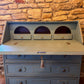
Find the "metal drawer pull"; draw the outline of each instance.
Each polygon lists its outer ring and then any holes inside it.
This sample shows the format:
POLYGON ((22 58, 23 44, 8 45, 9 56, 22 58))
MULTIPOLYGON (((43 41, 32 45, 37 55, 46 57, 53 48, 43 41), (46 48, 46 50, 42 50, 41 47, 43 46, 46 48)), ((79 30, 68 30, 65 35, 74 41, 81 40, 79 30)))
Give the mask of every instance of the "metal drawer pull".
POLYGON ((18 55, 18 57, 21 57, 21 55, 18 55))
POLYGON ((20 82, 20 84, 23 84, 23 82, 20 82))
POLYGON ((19 69, 19 72, 22 72, 22 69, 19 69))
POLYGON ((41 68, 44 68, 44 63, 43 56, 41 56, 41 68))
POLYGON ((64 82, 61 84, 65 84, 65 82, 64 82))
POLYGON ((66 72, 66 69, 65 69, 61 72, 66 72))
POLYGON ((66 56, 68 55, 64 55, 64 58, 68 57, 66 56))

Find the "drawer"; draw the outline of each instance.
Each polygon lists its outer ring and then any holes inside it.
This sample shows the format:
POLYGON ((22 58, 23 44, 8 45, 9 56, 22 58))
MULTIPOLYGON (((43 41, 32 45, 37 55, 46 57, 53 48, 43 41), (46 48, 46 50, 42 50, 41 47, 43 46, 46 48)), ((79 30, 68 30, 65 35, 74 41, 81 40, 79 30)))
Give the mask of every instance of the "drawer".
POLYGON ((34 34, 33 38, 36 40, 50 40, 52 38, 51 35, 52 34, 34 34))
MULTIPOLYGON (((5 58, 10 60, 14 59, 12 60, 17 59, 18 60, 19 59, 26 60, 24 59, 31 60, 40 60, 41 58, 41 56, 37 55, 8 55, 4 56, 7 57, 5 58)), ((52 57, 48 55, 44 55, 43 57, 44 61, 45 59, 49 59, 50 61, 51 58, 52 57)))
POLYGON ((28 84, 27 81, 27 79, 22 78, 18 79, 20 78, 15 79, 17 78, 10 78, 9 80, 8 78, 8 83, 6 84, 28 84))
POLYGON ((6 75, 11 76, 48 76, 46 77, 51 76, 60 76, 64 77, 62 76, 71 77, 79 77, 80 75, 80 65, 78 64, 67 64, 63 63, 65 64, 62 64, 58 63, 60 64, 50 63, 44 63, 44 68, 41 67, 41 63, 39 61, 38 63, 34 63, 22 64, 6 64, 6 70, 7 68, 6 73, 6 75))
POLYGON ((72 34, 54 34, 53 38, 54 36, 54 39, 61 40, 71 40, 73 38, 72 34))
POLYGON ((64 74, 64 76, 69 75, 76 76, 80 76, 80 65, 78 64, 70 64, 66 63, 68 64, 52 64, 51 68, 52 66, 52 73, 59 75, 60 73, 63 77, 64 74))
MULTIPOLYGON (((81 57, 83 56, 75 55, 43 55, 43 59, 46 60, 52 60, 61 61, 72 62, 76 62, 80 63, 81 61, 81 57)), ((39 55, 4 55, 5 59, 8 60, 12 60, 12 62, 16 60, 41 60, 41 56, 39 55)))
POLYGON ((31 39, 32 36, 29 34, 13 34, 13 38, 16 39, 22 39, 20 40, 25 39, 31 39))
POLYGON ((17 78, 13 77, 10 78, 9 76, 8 80, 8 84, 50 84, 50 79, 38 78, 39 79, 35 78, 24 78, 26 77, 22 78, 21 77, 19 78, 15 77, 17 78))
POLYGON ((45 65, 44 67, 46 68, 41 68, 41 63, 39 62, 40 63, 35 63, 21 64, 6 64, 6 70, 7 68, 6 73, 8 75, 16 75, 20 76, 21 74, 21 76, 26 75, 24 76, 28 75, 26 76, 30 75, 34 75, 32 76, 37 75, 45 74, 44 75, 46 74, 44 73, 49 73, 50 71, 50 65, 46 64, 45 65))
POLYGON ((67 60, 65 61, 69 60, 76 61, 80 61, 80 60, 82 56, 80 55, 52 55, 51 58, 52 56, 52 60, 67 60))
POLYGON ((37 78, 39 77, 35 78, 31 78, 23 77, 25 78, 21 77, 8 77, 7 82, 7 84, 78 84, 79 80, 80 79, 73 78, 75 79, 71 78, 39 78, 41 77, 37 78))
POLYGON ((60 62, 66 62, 77 63, 81 63, 82 56, 80 55, 53 55, 51 56, 52 60, 53 60, 59 63, 60 62))
POLYGON ((51 80, 51 84, 77 84, 78 80, 76 80, 72 78, 59 78, 51 80))
POLYGON ((24 55, 8 55, 7 54, 6 59, 24 59, 24 55))
POLYGON ((28 82, 26 83, 31 84, 50 84, 50 79, 31 79, 26 81, 28 82))

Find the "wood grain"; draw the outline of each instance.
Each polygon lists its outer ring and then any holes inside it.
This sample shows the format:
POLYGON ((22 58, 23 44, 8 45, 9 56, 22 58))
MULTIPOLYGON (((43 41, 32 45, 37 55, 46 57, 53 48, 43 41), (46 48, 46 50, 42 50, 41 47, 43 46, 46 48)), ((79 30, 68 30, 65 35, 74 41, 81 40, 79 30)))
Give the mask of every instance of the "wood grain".
POLYGON ((17 54, 15 55, 22 54, 31 55, 29 54, 34 55, 84 55, 84 46, 80 43, 75 40, 11 40, 9 41, 4 44, 0 46, 0 54, 3 55, 12 55, 17 54), (16 46, 15 43, 18 43, 16 46), (39 52, 41 53, 38 53, 39 52))

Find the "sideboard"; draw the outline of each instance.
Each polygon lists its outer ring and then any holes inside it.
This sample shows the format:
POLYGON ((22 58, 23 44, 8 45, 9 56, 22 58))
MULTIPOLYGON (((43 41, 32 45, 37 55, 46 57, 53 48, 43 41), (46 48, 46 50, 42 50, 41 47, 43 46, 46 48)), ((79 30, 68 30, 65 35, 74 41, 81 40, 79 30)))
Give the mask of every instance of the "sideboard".
POLYGON ((6 84, 79 84, 80 75, 81 63, 81 59, 83 54, 84 56, 84 49, 82 36, 80 26, 78 21, 66 21, 64 22, 7 22, 5 26, 3 35, 2 39, 2 43, 0 46, 0 55, 3 55, 4 62, 4 66, 5 74, 6 84))

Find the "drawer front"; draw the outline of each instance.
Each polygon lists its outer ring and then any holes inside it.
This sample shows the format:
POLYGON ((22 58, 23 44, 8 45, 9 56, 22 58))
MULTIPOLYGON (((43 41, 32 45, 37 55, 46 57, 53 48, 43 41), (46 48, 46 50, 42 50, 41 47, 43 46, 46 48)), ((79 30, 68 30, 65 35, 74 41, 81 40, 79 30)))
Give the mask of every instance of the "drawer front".
POLYGON ((61 61, 59 60, 64 61, 66 60, 66 61, 79 62, 81 61, 81 57, 83 56, 80 55, 53 55, 51 56, 52 60, 56 60, 61 61))
POLYGON ((20 78, 16 77, 10 77, 7 79, 8 83, 6 84, 78 84, 78 82, 79 80, 71 78, 28 78, 26 77, 27 78, 23 77, 25 78, 18 77, 20 78))
POLYGON ((77 84, 77 80, 72 79, 68 78, 63 78, 65 79, 61 78, 59 79, 53 79, 51 82, 51 84, 77 84))
POLYGON ((37 78, 39 79, 33 78, 35 79, 31 78, 16 78, 12 77, 8 79, 8 84, 50 84, 50 80, 48 79, 41 79, 37 78))
MULTIPOLYGON (((6 59, 10 59, 9 60, 15 59, 20 60, 18 59, 26 60, 24 59, 31 60, 41 60, 41 56, 37 55, 8 55, 7 54, 6 59)), ((43 56, 44 61, 45 59, 49 59, 50 61, 51 57, 52 56, 46 55, 47 56, 43 56)))
POLYGON ((75 77, 80 76, 80 65, 78 64, 53 64, 51 63, 47 64, 49 63, 44 63, 44 67, 45 68, 41 67, 40 61, 39 63, 35 63, 21 64, 6 64, 6 70, 7 68, 6 73, 6 74, 10 76, 12 75, 12 76, 16 75, 14 76, 25 76, 23 75, 28 76, 66 76, 75 77))
POLYGON ((28 84, 27 81, 27 79, 22 78, 18 79, 20 78, 15 79, 17 78, 11 78, 9 79, 8 80, 8 84, 28 84))
POLYGON ((20 40, 25 39, 31 39, 31 35, 29 34, 14 34, 13 37, 14 35, 14 39, 22 39, 20 40))
POLYGON ((67 75, 71 75, 80 76, 80 65, 78 64, 54 64, 50 67, 52 67, 52 72, 56 74, 67 75))
POLYGON ((24 59, 24 55, 8 55, 7 54, 6 59, 24 59))
MULTIPOLYGON (((73 55, 75 56, 69 55, 44 55, 42 56, 44 60, 54 60, 59 61, 63 62, 61 61, 72 62, 76 62, 80 63, 81 61, 81 57, 83 57, 78 55, 78 56, 73 55)), ((15 62, 15 60, 20 60, 18 61, 23 60, 41 60, 41 56, 39 55, 5 55, 3 56, 7 59, 5 60, 12 60, 12 62, 15 62)))
POLYGON ((31 79, 26 81, 28 82, 26 83, 31 84, 50 84, 50 79, 31 79))
POLYGON ((51 38, 51 34, 34 34, 33 38, 36 40, 47 40, 45 39, 50 40, 51 38))
POLYGON ((64 40, 71 40, 72 38, 72 34, 54 34, 54 39, 56 39, 59 40, 57 39, 64 40))
POLYGON ((33 75, 31 74, 35 75, 34 74, 38 75, 48 73, 50 72, 50 66, 47 64, 46 63, 44 67, 46 68, 41 68, 40 63, 31 63, 29 64, 8 64, 6 65, 7 71, 6 73, 12 75, 33 75))

